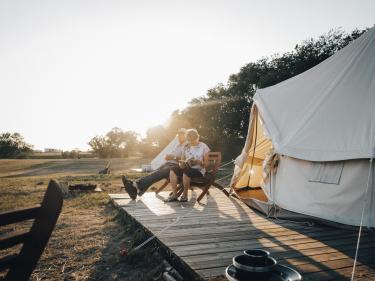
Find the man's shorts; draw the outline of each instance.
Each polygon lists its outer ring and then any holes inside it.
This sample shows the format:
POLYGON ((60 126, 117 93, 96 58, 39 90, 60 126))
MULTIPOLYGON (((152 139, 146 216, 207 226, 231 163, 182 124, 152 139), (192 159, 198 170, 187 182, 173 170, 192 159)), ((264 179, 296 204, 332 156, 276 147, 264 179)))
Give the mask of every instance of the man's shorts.
POLYGON ((172 167, 171 170, 173 170, 175 174, 179 177, 182 177, 183 173, 184 174, 190 178, 203 177, 203 176, 199 170, 190 167, 183 169, 182 169, 179 167, 172 167))

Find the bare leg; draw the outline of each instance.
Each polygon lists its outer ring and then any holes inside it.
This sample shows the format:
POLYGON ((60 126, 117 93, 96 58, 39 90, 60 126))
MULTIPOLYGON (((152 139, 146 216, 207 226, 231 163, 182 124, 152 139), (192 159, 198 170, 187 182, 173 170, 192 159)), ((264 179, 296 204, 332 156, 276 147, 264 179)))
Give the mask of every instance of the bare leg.
POLYGON ((177 176, 173 170, 170 170, 170 177, 169 175, 170 182, 172 187, 173 197, 177 198, 177 188, 178 180, 177 176))
POLYGON ((188 189, 190 188, 191 178, 184 174, 183 175, 183 183, 184 187, 183 196, 184 198, 188 198, 188 189))

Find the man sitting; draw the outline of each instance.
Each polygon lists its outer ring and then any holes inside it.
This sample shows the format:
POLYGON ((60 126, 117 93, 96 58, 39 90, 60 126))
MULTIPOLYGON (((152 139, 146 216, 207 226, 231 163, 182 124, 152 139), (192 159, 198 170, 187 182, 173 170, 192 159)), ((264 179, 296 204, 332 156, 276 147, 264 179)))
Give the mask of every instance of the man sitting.
POLYGON ((177 190, 178 178, 182 176, 183 186, 184 188, 183 193, 179 201, 182 202, 188 202, 188 191, 190 187, 191 182, 191 178, 203 177, 206 173, 205 168, 205 164, 207 161, 208 153, 210 152, 210 148, 204 143, 199 140, 200 136, 196 129, 190 129, 186 131, 187 146, 186 145, 182 155, 181 154, 182 159, 178 168, 172 167, 170 171, 170 175, 169 177, 173 192, 166 200, 166 202, 170 202, 177 201, 177 190))
POLYGON ((177 132, 178 143, 174 148, 171 153, 165 156, 166 163, 152 173, 146 176, 142 177, 137 180, 133 182, 127 179, 126 176, 122 176, 122 181, 124 185, 125 189, 131 198, 131 199, 135 200, 137 196, 142 196, 145 191, 153 184, 163 179, 168 179, 170 174, 170 169, 179 169, 178 161, 180 160, 184 152, 185 147, 187 144, 185 136, 186 128, 180 128, 177 132))

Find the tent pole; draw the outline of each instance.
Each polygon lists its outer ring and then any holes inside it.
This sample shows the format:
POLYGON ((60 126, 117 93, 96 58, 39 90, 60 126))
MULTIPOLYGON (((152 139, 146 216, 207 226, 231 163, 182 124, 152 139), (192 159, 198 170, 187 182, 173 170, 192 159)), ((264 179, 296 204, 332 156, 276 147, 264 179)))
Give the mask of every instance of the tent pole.
POLYGON ((270 193, 272 201, 271 209, 269 211, 267 215, 267 219, 268 218, 272 216, 271 212, 273 211, 273 215, 275 219, 279 219, 277 217, 277 209, 275 201, 274 188, 273 189, 274 184, 272 180, 272 178, 274 175, 274 163, 275 162, 271 161, 271 165, 270 170, 269 179, 270 193))
POLYGON ((247 186, 250 187, 250 182, 253 170, 251 169, 253 169, 253 165, 256 148, 257 142, 257 131, 258 119, 258 115, 256 115, 255 118, 255 136, 253 152, 251 163, 251 165, 249 173, 248 184, 247 186))
MULTIPOLYGON (((372 176, 373 170, 373 163, 374 155, 370 158, 369 169, 368 178, 366 190, 364 196, 365 196, 363 205, 362 209, 361 218, 359 229, 357 242, 355 256, 354 261, 351 278, 351 281, 354 281, 354 277, 355 273, 356 265, 359 249, 360 241, 362 230, 363 223, 365 210, 366 209, 368 193, 371 185, 371 188, 373 188, 373 184, 372 180, 373 174, 372 176)), ((375 153, 375 148, 374 151, 375 153)))

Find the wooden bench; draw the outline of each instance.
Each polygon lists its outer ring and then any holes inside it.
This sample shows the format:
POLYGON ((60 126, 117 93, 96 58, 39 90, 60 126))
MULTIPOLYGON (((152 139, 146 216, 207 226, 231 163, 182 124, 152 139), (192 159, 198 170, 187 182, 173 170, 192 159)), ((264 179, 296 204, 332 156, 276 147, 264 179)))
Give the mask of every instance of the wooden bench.
POLYGON ((0 258, 0 271, 8 270, 4 280, 9 281, 27 281, 41 256, 54 228, 62 208, 63 200, 63 195, 62 190, 58 182, 51 180, 49 184, 41 205, 36 207, 3 213, 0 213, 0 226, 4 226, 32 219, 34 219, 33 223, 29 231, 17 232, 13 232, 0 237, 0 250, 10 248, 16 245, 23 244, 22 248, 18 254, 10 255, 0 258))
MULTIPOLYGON (((202 190, 201 194, 196 198, 199 203, 204 196, 209 194, 209 189, 211 186, 215 186, 224 192, 227 196, 229 196, 228 192, 222 187, 217 183, 215 181, 218 169, 221 163, 221 152, 209 152, 208 155, 207 160, 205 164, 206 173, 204 177, 192 178, 191 181, 191 188, 195 186, 201 188, 202 190)), ((157 194, 163 190, 169 183, 168 179, 154 192, 157 194)), ((184 188, 181 181, 178 186, 178 197, 182 194, 184 188)))

